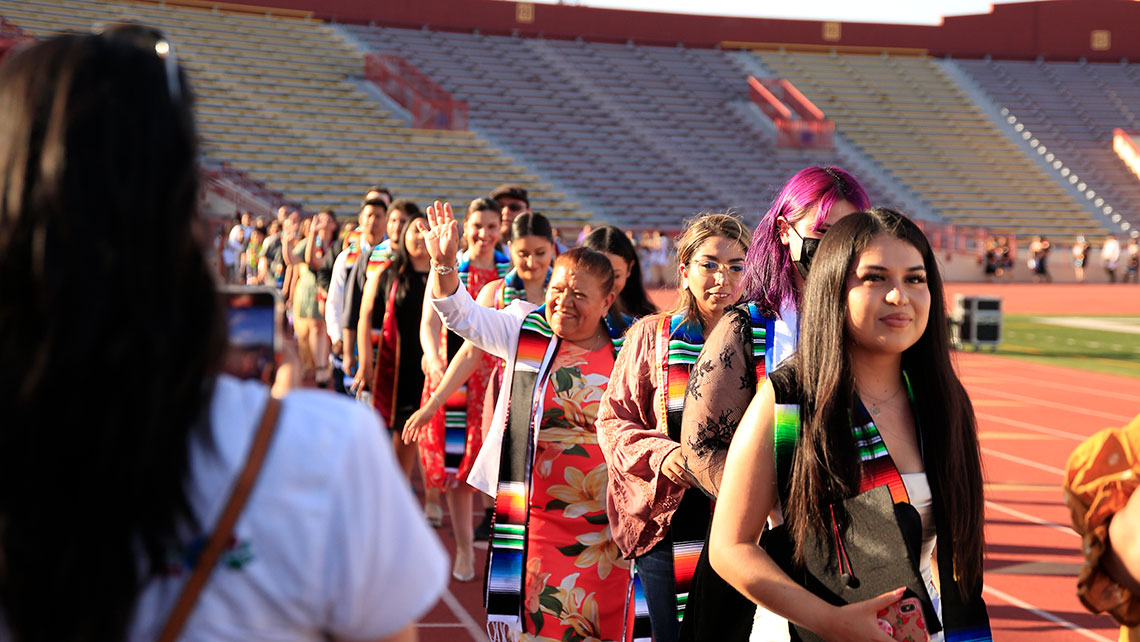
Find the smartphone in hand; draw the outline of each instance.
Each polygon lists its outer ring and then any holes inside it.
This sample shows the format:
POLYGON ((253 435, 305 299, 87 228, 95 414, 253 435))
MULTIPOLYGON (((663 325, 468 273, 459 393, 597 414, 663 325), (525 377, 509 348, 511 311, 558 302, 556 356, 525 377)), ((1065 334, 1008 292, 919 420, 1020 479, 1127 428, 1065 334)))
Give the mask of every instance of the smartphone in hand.
POLYGON ((272 386, 282 356, 284 305, 280 292, 271 287, 255 286, 226 286, 219 289, 225 304, 229 344, 225 361, 224 372, 240 378, 258 380, 272 386))
POLYGON ((922 606, 918 598, 910 597, 901 600, 880 611, 878 615, 880 626, 898 642, 928 642, 930 638, 925 624, 922 606))

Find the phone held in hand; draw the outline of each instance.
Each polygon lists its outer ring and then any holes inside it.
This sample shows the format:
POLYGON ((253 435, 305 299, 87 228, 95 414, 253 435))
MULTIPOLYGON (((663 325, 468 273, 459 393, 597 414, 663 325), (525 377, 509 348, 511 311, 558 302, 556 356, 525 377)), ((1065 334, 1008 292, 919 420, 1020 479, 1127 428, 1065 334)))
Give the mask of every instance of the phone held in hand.
POLYGON ((225 303, 228 332, 228 346, 224 369, 226 373, 244 379, 256 379, 271 386, 281 360, 284 305, 280 292, 274 288, 259 286, 225 286, 219 289, 225 303))
POLYGON ((878 615, 880 627, 898 642, 928 642, 930 638, 923 617, 923 610, 918 598, 910 597, 901 600, 880 611, 878 615))

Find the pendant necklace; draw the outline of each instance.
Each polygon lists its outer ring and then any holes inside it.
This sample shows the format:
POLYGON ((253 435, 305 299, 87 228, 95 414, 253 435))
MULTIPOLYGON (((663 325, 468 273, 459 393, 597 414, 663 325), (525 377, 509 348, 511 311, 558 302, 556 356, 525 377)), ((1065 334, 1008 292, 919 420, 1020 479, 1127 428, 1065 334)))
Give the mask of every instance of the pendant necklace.
POLYGON ((880 406, 881 405, 891 401, 899 395, 903 389, 901 386, 896 392, 886 399, 876 401, 864 394, 860 394, 860 397, 871 401, 871 406, 869 409, 870 414, 877 417, 881 413, 880 406))

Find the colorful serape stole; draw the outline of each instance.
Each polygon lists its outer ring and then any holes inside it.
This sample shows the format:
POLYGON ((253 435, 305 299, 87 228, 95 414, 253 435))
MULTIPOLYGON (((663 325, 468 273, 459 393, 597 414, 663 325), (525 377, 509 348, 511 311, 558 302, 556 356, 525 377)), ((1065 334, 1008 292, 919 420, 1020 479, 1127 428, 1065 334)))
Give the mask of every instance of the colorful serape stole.
MULTIPOLYGON (((704 344, 703 331, 698 321, 688 319, 686 314, 677 314, 661 319, 659 344, 667 345, 665 353, 661 354, 662 380, 665 384, 665 392, 662 396, 663 409, 661 415, 669 436, 673 441, 680 442, 684 400, 690 373, 704 344)), ((670 533, 673 544, 673 559, 678 621, 683 619, 695 569, 702 550, 711 514, 711 502, 699 489, 685 492, 671 522, 670 533)))
POLYGON ((749 318, 749 331, 751 339, 751 347, 756 379, 756 386, 757 392, 766 380, 767 372, 773 365, 769 363, 770 356, 774 351, 769 350, 769 342, 775 335, 773 328, 774 319, 765 317, 756 303, 748 303, 746 307, 749 318))
MULTIPOLYGON (((505 429, 503 436, 494 516, 489 549, 488 575, 485 598, 488 615, 488 632, 492 640, 516 638, 512 635, 503 635, 499 626, 505 626, 515 631, 522 631, 526 620, 523 616, 523 591, 525 579, 527 512, 534 455, 534 434, 535 394, 543 361, 557 350, 561 339, 554 334, 545 317, 545 305, 525 316, 521 327, 513 370, 505 429)), ((611 328, 611 341, 617 351, 617 342, 611 328)))
POLYGON ((359 257, 361 253, 360 242, 363 232, 363 228, 358 226, 356 229, 349 233, 345 240, 346 266, 350 269, 359 257))
POLYGON ((559 342, 546 320, 543 305, 525 317, 520 331, 508 404, 507 423, 503 436, 499 475, 489 551, 489 568, 485 602, 488 613, 488 629, 494 638, 493 625, 500 623, 520 632, 524 623, 522 592, 525 580, 527 505, 534 452, 532 436, 535 392, 541 366, 553 342, 555 350, 559 342))
MULTIPOLYGON (((932 511, 936 521, 937 550, 942 606, 942 625, 945 642, 991 642, 992 638, 986 606, 980 594, 974 596, 967 602, 962 600, 955 577, 953 561, 953 529, 948 517, 942 512, 941 491, 934 476, 928 478, 933 496, 932 511)), ((859 494, 886 484, 895 503, 910 502, 900 474, 894 464, 878 430, 861 400, 856 396, 855 408, 851 414, 852 431, 862 464, 859 494)), ((798 404, 781 403, 778 394, 775 406, 774 431, 774 446, 779 494, 783 505, 787 505, 791 474, 801 423, 801 410, 798 404)), ((903 377, 911 407, 916 403, 909 378, 904 371, 903 377)), ((921 443, 921 428, 916 425, 916 433, 921 443)))
POLYGON ((615 354, 619 353, 624 343, 624 336, 629 327, 633 325, 637 319, 631 316, 611 310, 604 319, 605 324, 614 348, 615 354))
POLYGON ((632 621, 627 617, 625 624, 627 632, 623 634, 623 640, 630 642, 652 642, 652 628, 647 601, 645 597, 644 589, 636 570, 636 560, 631 560, 630 566, 631 580, 628 586, 626 604, 633 606, 632 621))
MULTIPOLYGON (((526 294, 525 285, 515 269, 511 269, 503 278, 502 286, 499 288, 498 305, 498 309, 503 309, 510 305, 514 300, 525 300, 526 294)), ((545 292, 549 284, 552 273, 552 268, 548 268, 543 287, 543 292, 545 292)))
MULTIPOLYGON (((495 248, 494 255, 495 268, 499 278, 504 278, 512 268, 512 263, 510 257, 499 250, 495 248)), ((457 266, 457 271, 461 282, 465 288, 467 288, 471 266, 470 256, 466 256, 457 266)))
MULTIPOLYGON (((381 269, 390 264, 393 256, 392 252, 388 248, 388 242, 385 241, 373 248, 369 256, 367 265, 365 266, 366 278, 371 278, 381 269)), ((373 364, 377 364, 380 350, 380 344, 382 340, 382 328, 372 328, 371 337, 371 342, 373 350, 373 364)))
POLYGON ((467 428, 467 386, 463 385, 446 398, 444 405, 444 468, 446 473, 456 475, 465 453, 467 428))

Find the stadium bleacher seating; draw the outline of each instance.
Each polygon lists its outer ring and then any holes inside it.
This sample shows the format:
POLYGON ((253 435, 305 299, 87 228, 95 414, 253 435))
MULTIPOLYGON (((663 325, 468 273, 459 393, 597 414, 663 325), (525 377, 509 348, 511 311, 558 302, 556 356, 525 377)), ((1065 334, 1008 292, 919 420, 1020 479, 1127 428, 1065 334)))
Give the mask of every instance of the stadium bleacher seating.
MULTIPOLYGON (((845 164, 833 151, 778 149, 769 134, 729 107, 747 100, 747 71, 721 50, 585 42, 347 25, 350 35, 373 52, 400 54, 457 98, 469 102, 471 123, 501 147, 564 186, 608 219, 628 226, 677 228, 681 217, 698 211, 732 208, 751 218, 763 212, 781 184, 797 170, 812 164, 845 164)), ((875 202, 884 202, 884 191, 872 182, 868 187, 875 202)))
POLYGON ((226 162, 313 211, 330 208, 343 215, 356 213, 364 187, 378 182, 387 185, 397 196, 411 198, 422 206, 439 197, 461 204, 503 182, 517 182, 530 189, 534 208, 549 214, 556 223, 575 225, 591 215, 478 137, 467 132, 410 129, 359 86, 364 57, 329 25, 304 17, 243 13, 194 7, 94 0, 0 0, 0 15, 36 37, 64 31, 90 32, 93 26, 118 21, 138 21, 158 27, 170 37, 179 60, 191 78, 197 93, 196 109, 206 158, 213 162, 226 162))
POLYGON ((1135 226, 1140 225, 1140 181, 1126 167, 1112 149, 1113 129, 1118 127, 1131 132, 1140 131, 1140 68, 1130 64, 1027 61, 962 60, 954 62, 975 80, 996 104, 1007 109, 1038 139, 1121 216, 1135 226))
POLYGON ((955 82, 929 58, 917 56, 775 51, 756 53, 765 65, 788 78, 835 121, 840 132, 907 185, 951 223, 988 226, 1024 234, 1041 233, 1057 235, 1102 232, 1099 223, 1021 150, 1005 137, 955 82))

